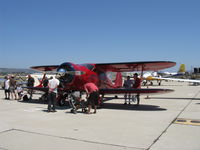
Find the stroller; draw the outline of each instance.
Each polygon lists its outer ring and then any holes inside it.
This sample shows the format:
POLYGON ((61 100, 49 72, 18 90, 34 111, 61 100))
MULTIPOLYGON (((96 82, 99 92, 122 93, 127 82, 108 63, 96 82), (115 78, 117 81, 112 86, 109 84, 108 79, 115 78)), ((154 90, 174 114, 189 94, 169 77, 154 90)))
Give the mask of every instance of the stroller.
POLYGON ((83 113, 85 113, 87 110, 87 103, 84 99, 80 98, 82 97, 82 93, 79 91, 75 91, 71 93, 70 92, 69 99, 69 103, 71 107, 72 107, 71 112, 72 113, 76 114, 78 109, 81 108, 83 113))

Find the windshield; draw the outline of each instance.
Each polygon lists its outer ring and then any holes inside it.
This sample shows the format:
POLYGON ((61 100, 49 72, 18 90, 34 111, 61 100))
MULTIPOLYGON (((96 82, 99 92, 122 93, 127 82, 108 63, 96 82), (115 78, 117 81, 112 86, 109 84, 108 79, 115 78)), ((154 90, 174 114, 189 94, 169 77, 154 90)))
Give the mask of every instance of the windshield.
POLYGON ((94 69, 94 65, 90 64, 81 64, 79 65, 83 66, 92 71, 94 69))

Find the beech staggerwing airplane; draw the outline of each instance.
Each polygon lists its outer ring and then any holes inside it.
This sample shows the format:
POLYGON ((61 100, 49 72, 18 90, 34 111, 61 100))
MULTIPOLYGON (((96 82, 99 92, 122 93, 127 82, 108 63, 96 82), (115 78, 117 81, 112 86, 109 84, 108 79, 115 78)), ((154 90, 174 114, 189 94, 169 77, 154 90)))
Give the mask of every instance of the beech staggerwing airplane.
MULTIPOLYGON (((137 93, 143 94, 148 93, 146 94, 157 93, 165 93, 174 91, 170 89, 166 89, 144 88, 137 89, 129 88, 131 89, 126 89, 122 87, 122 77, 121 72, 141 71, 142 74, 144 70, 145 71, 156 71, 171 67, 172 67, 177 63, 169 61, 145 61, 143 62, 133 62, 111 63, 105 63, 89 64, 91 63, 83 64, 76 64, 69 62, 62 63, 61 65, 34 66, 30 68, 35 70, 44 72, 49 71, 56 71, 58 78, 60 81, 60 85, 57 100, 59 104, 63 104, 66 98, 65 94, 68 95, 74 91, 84 91, 84 84, 91 82, 95 84, 99 87, 99 92, 101 95, 114 94, 137 93), (105 74, 108 72, 116 72, 116 77, 114 82, 105 74)), ((35 90, 40 90, 44 91, 48 89, 38 86, 33 88, 35 90)))

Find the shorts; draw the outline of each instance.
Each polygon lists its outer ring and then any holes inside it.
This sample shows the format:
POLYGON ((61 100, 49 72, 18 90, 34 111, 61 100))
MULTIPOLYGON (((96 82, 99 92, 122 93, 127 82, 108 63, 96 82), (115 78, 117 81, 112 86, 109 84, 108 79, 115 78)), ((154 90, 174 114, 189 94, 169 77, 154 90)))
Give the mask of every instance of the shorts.
POLYGON ((5 93, 10 93, 10 89, 5 89, 5 93))
POLYGON ((94 105, 98 105, 99 95, 99 93, 97 91, 95 92, 90 93, 89 97, 88 98, 88 105, 92 105, 92 106, 94 105))
POLYGON ((10 87, 10 92, 14 93, 15 91, 15 87, 10 87))

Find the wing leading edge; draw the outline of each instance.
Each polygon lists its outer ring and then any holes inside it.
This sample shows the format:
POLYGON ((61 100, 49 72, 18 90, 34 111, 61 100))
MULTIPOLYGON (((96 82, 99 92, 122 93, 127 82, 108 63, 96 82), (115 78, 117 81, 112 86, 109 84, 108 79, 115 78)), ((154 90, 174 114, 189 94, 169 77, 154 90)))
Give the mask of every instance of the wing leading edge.
MULTIPOLYGON (((100 63, 94 64, 96 68, 98 71, 102 71, 107 72, 105 71, 121 72, 138 71, 156 71, 161 70, 163 69, 172 67, 176 65, 176 63, 171 61, 145 61, 143 62, 129 62, 111 63, 100 63)), ((32 69, 40 71, 54 71, 60 66, 58 65, 49 65, 45 66, 34 66, 30 68, 32 69)))
POLYGON ((136 71, 156 71, 161 70, 163 69, 172 67, 176 65, 176 63, 171 61, 145 61, 143 62, 131 62, 115 63, 100 63, 95 65, 97 70, 104 71, 123 72, 136 71))
POLYGON ((38 71, 54 71, 60 66, 58 65, 50 65, 46 66, 34 66, 30 68, 38 71))

